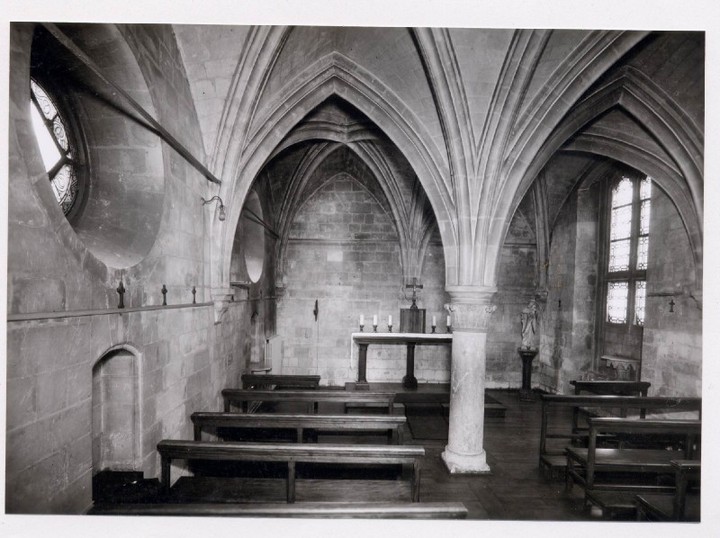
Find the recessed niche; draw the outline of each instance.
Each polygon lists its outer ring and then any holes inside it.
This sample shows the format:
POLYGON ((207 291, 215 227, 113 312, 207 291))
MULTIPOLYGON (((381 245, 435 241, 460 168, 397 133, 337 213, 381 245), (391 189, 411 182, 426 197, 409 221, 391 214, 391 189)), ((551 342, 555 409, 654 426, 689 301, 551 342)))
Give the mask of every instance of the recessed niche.
POLYGON ((255 283, 259 281, 262 275, 264 265, 265 251, 265 232, 264 228, 256 219, 263 219, 263 212, 259 197, 254 191, 249 194, 244 207, 244 219, 242 227, 244 252, 244 256, 247 274, 251 282, 255 283))

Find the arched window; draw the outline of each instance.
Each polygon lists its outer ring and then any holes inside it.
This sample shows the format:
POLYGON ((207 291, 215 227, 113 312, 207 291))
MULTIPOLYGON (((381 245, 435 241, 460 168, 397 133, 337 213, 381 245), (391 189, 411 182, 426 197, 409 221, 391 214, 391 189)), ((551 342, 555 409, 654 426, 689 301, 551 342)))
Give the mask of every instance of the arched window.
POLYGON ((31 78, 31 113, 34 130, 44 164, 55 196, 64 214, 68 215, 79 197, 79 191, 77 163, 77 148, 69 131, 69 126, 60 111, 56 100, 35 80, 31 78))
POLYGON ((600 354, 603 362, 614 367, 621 365, 632 371, 631 378, 639 374, 642 356, 643 328, 645 324, 645 307, 652 186, 652 178, 631 172, 621 174, 608 185, 605 219, 605 229, 604 254, 601 258, 602 295, 603 299, 600 354))
POLYGON ((645 320, 645 290, 650 224, 651 194, 652 183, 649 177, 641 179, 624 176, 610 190, 609 241, 609 253, 606 274, 606 279, 608 283, 606 299, 606 322, 618 324, 632 324, 643 327, 645 320))

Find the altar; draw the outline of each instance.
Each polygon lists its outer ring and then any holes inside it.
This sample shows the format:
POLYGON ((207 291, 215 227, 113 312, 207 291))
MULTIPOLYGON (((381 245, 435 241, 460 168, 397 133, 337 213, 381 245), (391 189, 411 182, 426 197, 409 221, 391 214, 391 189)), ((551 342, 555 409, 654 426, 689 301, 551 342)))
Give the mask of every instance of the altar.
POLYGON ((403 378, 402 383, 405 388, 413 389, 417 388, 418 383, 414 374, 415 364, 415 345, 437 345, 452 344, 452 333, 443 334, 409 333, 396 333, 356 332, 351 335, 353 342, 358 345, 359 350, 358 357, 358 379, 355 386, 356 390, 369 390, 369 385, 366 378, 367 366, 367 349, 370 344, 395 345, 403 345, 407 346, 406 365, 406 374, 403 378))

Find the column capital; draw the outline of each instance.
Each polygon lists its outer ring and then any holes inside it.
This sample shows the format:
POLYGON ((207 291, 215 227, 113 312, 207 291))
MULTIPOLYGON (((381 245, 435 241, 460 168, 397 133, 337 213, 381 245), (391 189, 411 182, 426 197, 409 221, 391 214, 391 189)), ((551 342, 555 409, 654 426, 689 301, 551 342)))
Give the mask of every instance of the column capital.
POLYGON ((452 304, 490 304, 492 300, 497 292, 497 287, 491 286, 446 286, 446 291, 450 296, 452 304))
POLYGON ((479 331, 486 332, 489 324, 490 316, 496 311, 497 306, 491 302, 497 291, 496 287, 476 286, 453 286, 445 288, 451 298, 451 303, 445 305, 445 309, 451 314, 453 331, 468 331, 475 332, 479 331))
POLYGON ((216 324, 220 323, 223 315, 229 307, 230 302, 232 302, 234 298, 234 290, 231 288, 213 288, 211 292, 211 297, 214 305, 215 323, 216 324))

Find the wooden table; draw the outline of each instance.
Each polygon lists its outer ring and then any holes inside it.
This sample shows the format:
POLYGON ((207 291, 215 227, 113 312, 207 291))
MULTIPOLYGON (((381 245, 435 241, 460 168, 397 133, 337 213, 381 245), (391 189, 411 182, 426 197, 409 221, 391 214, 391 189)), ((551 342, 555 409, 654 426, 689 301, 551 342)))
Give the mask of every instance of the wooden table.
POLYGON ((352 333, 352 340, 359 346, 358 379, 355 388, 361 390, 369 390, 369 385, 366 378, 367 364, 367 349, 370 344, 395 345, 406 345, 407 349, 406 364, 406 374, 403 378, 402 383, 405 388, 416 389, 418 384, 414 372, 414 354, 416 345, 433 345, 452 344, 452 334, 396 333, 361 333, 352 333))

